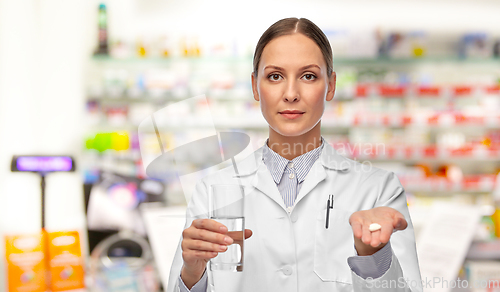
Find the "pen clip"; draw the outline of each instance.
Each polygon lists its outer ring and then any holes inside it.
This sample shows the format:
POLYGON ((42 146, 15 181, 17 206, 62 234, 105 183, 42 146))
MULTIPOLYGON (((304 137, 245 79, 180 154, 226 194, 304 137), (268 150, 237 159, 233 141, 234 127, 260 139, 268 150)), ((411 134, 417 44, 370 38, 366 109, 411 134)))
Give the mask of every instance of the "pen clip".
POLYGON ((326 219, 325 228, 328 229, 329 223, 329 217, 330 209, 333 209, 334 197, 333 195, 329 195, 329 197, 327 201, 326 215, 326 219))

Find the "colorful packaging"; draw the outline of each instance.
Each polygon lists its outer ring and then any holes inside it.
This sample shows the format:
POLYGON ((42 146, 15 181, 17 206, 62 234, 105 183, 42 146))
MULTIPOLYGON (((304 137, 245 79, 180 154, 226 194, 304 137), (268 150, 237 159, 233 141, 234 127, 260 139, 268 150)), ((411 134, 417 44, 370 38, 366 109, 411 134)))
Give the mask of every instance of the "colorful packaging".
POLYGON ((495 231, 495 236, 498 238, 500 238, 500 207, 497 207, 494 214, 492 215, 493 223, 494 221, 495 231))
POLYGON ((51 291, 63 291, 84 288, 84 261, 81 254, 80 238, 77 231, 62 231, 60 232, 53 232, 49 233, 49 260, 51 276, 51 291))
POLYGON ((6 250, 7 272, 8 286, 7 290, 10 292, 20 292, 24 291, 37 292, 41 292, 46 290, 45 278, 46 274, 45 249, 44 232, 38 234, 6 236, 6 250))

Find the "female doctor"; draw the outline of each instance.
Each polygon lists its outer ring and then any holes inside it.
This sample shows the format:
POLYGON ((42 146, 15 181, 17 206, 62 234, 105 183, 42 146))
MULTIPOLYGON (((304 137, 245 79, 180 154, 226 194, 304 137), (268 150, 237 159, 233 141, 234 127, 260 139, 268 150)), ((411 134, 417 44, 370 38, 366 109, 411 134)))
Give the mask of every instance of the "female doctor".
POLYGON ((321 119, 327 102, 334 98, 336 75, 333 69, 333 54, 326 36, 316 25, 307 19, 287 18, 276 22, 263 33, 256 47, 251 77, 254 99, 260 102, 262 113, 269 125, 269 138, 263 146, 238 164, 238 175, 231 166, 206 177, 197 184, 195 193, 189 203, 187 215, 199 218, 187 223, 171 270, 170 287, 177 291, 207 291, 207 262, 227 249, 233 242, 225 226, 206 217, 208 206, 208 190, 211 184, 242 184, 245 189, 245 240, 244 271, 239 273, 218 273, 215 278, 217 291, 243 292, 356 291, 407 291, 420 292, 422 288, 416 253, 413 227, 409 216, 404 190, 396 176, 391 172, 361 164, 340 155, 321 137, 321 119), (332 207, 327 218, 327 203, 330 198, 332 207))

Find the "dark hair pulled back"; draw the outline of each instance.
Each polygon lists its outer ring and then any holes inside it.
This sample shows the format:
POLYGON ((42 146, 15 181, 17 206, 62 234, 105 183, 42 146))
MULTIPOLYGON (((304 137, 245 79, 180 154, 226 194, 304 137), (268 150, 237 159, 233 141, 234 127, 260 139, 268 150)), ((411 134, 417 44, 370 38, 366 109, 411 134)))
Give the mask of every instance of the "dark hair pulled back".
POLYGON ((328 77, 330 77, 333 71, 333 53, 329 42, 326 36, 319 27, 309 20, 305 18, 286 18, 278 21, 269 27, 260 38, 256 47, 253 60, 253 73, 256 78, 257 76, 258 68, 263 50, 268 43, 274 39, 281 36, 290 35, 296 33, 301 33, 315 42, 320 49, 326 63, 328 77))

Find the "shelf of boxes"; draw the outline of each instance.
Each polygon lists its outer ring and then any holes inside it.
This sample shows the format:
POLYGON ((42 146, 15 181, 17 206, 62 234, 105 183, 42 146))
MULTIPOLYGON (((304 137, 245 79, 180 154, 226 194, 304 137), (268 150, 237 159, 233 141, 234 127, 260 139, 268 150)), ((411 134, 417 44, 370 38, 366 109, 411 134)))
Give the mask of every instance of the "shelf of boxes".
MULTIPOLYGON (((350 158, 361 162, 386 163, 399 163, 411 168, 423 163, 435 167, 446 164, 465 166, 474 166, 474 173, 465 172, 459 181, 435 175, 411 177, 401 173, 397 173, 407 192, 431 195, 469 194, 490 193, 495 185, 495 169, 500 167, 500 141, 496 141, 500 128, 500 115, 496 109, 500 99, 500 59, 487 58, 463 59, 451 57, 396 59, 336 58, 334 63, 337 74, 337 91, 334 100, 327 104, 322 122, 324 134, 328 141, 335 146, 340 139, 349 150, 345 155, 350 158), (448 76, 455 72, 455 68, 473 68, 472 72, 488 72, 498 77, 496 81, 480 79, 468 82, 448 76), (438 68, 436 82, 412 81, 393 77, 397 73, 425 72, 430 68, 438 68), (457 148, 441 144, 436 137, 449 132, 463 134, 466 138, 457 148), (413 131, 425 132, 427 136, 415 142, 407 139, 413 135, 413 131), (372 147, 381 141, 384 145, 383 151, 373 151, 372 147), (378 141, 370 136, 380 131, 381 133, 378 141)), ((113 160, 120 164, 120 169, 132 175, 144 175, 140 159, 140 152, 137 143, 137 131, 139 123, 146 117, 172 103, 202 94, 206 95, 212 112, 213 124, 201 123, 193 118, 158 126, 161 135, 173 135, 187 127, 207 130, 213 126, 218 130, 244 130, 261 140, 266 138, 268 126, 261 114, 259 104, 253 98, 249 79, 253 61, 247 57, 137 58, 117 59, 106 57, 95 57, 90 60, 87 112, 89 119, 89 134, 126 131, 131 140, 130 149, 121 151, 107 150, 97 156, 105 155, 108 167, 112 167, 113 160), (125 167, 128 162, 132 167, 125 167)))
POLYGON ((453 160, 478 161, 491 161, 500 162, 500 146, 489 147, 482 145, 468 145, 463 147, 446 149, 440 148, 433 145, 422 147, 416 147, 408 145, 400 146, 388 146, 378 147, 381 145, 375 145, 370 148, 368 144, 366 147, 354 146, 345 146, 349 149, 352 149, 353 157, 360 159, 381 160, 413 161, 438 160, 448 161, 453 160))
POLYGON ((474 97, 479 97, 487 95, 494 95, 499 96, 500 92, 500 84, 496 84, 478 85, 474 86, 470 85, 460 85, 462 84, 443 86, 432 85, 424 86, 420 85, 416 86, 402 85, 372 84, 359 84, 355 86, 354 97, 359 98, 370 96, 377 96, 389 98, 392 97, 406 97, 429 98, 451 98, 474 97))
MULTIPOLYGON (((440 129, 475 129, 479 128, 484 129, 500 129, 500 115, 482 116, 465 115, 460 113, 446 113, 444 114, 433 114, 425 116, 419 115, 412 116, 403 114, 397 115, 375 114, 355 114, 354 116, 334 118, 326 118, 322 119, 322 126, 328 128, 349 129, 354 127, 367 128, 379 128, 383 127, 388 128, 414 127, 431 130, 440 129)), ((234 117, 220 118, 213 118, 214 125, 224 128, 242 128, 267 129, 267 123, 260 117, 254 114, 260 114, 260 111, 249 114, 236 116, 239 120, 235 121, 234 117)), ((122 127, 125 129, 130 129, 137 126, 130 123, 122 123, 114 126, 113 122, 99 124, 104 128, 108 126, 111 130, 117 127, 122 127)), ((194 120, 189 123, 189 126, 206 127, 207 125, 194 120)), ((176 128, 183 125, 174 123, 164 127, 167 129, 172 128, 176 128)))
MULTIPOLYGON (((488 64, 493 63, 500 64, 500 57, 473 57, 443 56, 422 56, 420 57, 380 57, 376 58, 362 57, 335 57, 334 61, 334 65, 351 66, 383 66, 408 65, 429 63, 434 64, 450 63, 457 64, 488 64)), ((187 57, 178 56, 172 57, 134 57, 116 58, 104 55, 96 55, 91 57, 91 61, 98 64, 107 64, 120 65, 129 64, 170 65, 174 63, 184 62, 192 64, 215 63, 225 63, 229 62, 234 63, 252 63, 252 57, 238 56, 225 56, 195 57, 197 56, 187 57)))
POLYGON ((413 192, 443 193, 488 193, 493 191, 495 187, 496 177, 495 175, 468 175, 463 177, 463 179, 456 181, 452 181, 444 177, 411 178, 400 176, 399 177, 401 184, 405 187, 406 191, 413 192))

